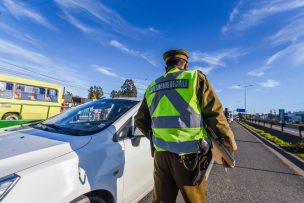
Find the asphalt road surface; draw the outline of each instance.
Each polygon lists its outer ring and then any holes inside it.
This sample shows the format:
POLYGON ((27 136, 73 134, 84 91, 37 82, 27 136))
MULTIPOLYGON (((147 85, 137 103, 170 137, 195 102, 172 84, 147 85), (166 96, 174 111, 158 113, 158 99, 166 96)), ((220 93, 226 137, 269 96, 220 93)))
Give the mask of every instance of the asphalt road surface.
MULTIPOLYGON (((297 174, 270 151, 267 147, 240 125, 235 122, 232 122, 231 127, 235 135, 238 146, 238 150, 235 155, 236 163, 236 167, 225 172, 222 166, 218 165, 214 165, 208 180, 208 202, 213 203, 228 202, 226 203, 245 202, 251 202, 276 203, 285 202, 300 203, 304 202, 304 177, 297 174)), ((151 195, 149 195, 139 203, 145 203, 152 202, 151 195)), ((179 195, 176 202, 180 203, 184 202, 180 194, 179 195)))

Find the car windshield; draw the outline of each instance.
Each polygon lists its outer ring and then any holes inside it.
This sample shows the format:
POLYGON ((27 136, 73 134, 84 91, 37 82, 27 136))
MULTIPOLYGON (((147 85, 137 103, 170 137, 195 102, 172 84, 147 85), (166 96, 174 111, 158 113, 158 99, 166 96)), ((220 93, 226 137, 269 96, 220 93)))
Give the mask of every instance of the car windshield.
POLYGON ((139 102, 134 100, 118 99, 102 99, 104 100, 95 101, 84 104, 71 109, 59 115, 49 119, 33 126, 45 130, 56 131, 60 131, 63 133, 75 135, 86 135, 95 133, 100 131, 111 124, 139 102))

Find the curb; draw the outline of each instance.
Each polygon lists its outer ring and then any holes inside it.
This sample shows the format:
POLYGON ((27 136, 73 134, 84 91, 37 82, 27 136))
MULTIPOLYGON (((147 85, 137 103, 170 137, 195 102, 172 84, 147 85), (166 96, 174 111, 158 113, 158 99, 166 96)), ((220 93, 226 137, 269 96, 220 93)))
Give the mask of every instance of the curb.
POLYGON ((208 179, 208 178, 213 167, 214 163, 214 160, 213 157, 208 167, 205 175, 206 179, 207 181, 208 179))
POLYGON ((298 174, 304 177, 304 161, 302 160, 298 157, 289 152, 288 152, 279 146, 275 144, 258 134, 252 131, 244 126, 238 122, 237 122, 239 125, 246 129, 246 130, 257 138, 269 148, 275 155, 292 169, 298 174))

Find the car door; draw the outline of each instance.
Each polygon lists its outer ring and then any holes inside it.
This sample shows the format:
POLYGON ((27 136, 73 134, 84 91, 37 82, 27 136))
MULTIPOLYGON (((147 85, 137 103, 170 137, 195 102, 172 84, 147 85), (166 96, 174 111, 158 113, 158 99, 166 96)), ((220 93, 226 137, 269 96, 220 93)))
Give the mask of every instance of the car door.
POLYGON ((150 146, 150 142, 143 134, 140 130, 134 127, 134 116, 129 120, 130 124, 125 126, 131 127, 130 136, 124 140, 125 150, 125 155, 124 180, 124 202, 127 203, 137 201, 141 198, 148 192, 152 190, 153 186, 153 159, 151 155, 150 146))

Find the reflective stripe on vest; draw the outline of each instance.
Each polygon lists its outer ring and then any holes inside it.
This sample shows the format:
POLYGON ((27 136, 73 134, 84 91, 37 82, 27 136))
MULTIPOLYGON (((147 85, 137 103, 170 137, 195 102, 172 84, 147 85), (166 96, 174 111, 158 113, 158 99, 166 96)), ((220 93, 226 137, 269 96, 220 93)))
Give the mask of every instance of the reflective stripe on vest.
POLYGON ((151 138, 153 139, 153 143, 157 146, 168 151, 178 154, 182 154, 192 152, 196 152, 200 151, 199 146, 199 144, 197 140, 184 142, 167 142, 161 139, 154 136, 151 138))

